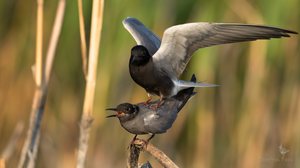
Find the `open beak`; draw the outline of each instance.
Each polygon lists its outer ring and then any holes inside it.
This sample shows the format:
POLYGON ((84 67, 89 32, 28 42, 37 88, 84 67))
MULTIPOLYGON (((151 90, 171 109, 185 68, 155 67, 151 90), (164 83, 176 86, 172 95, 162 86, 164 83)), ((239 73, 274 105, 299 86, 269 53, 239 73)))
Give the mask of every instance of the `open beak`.
POLYGON ((104 110, 117 111, 117 109, 115 108, 108 108, 104 110))
POLYGON ((117 117, 123 116, 124 114, 124 112, 117 111, 117 109, 115 108, 107 108, 106 110, 114 111, 118 112, 115 114, 106 116, 106 118, 117 117))
MULTIPOLYGON (((106 118, 117 117, 117 114, 112 114, 114 115, 110 115, 106 116, 106 118)), ((105 110, 116 111, 118 110, 115 108, 108 108, 105 110)))
POLYGON ((117 117, 117 115, 115 113, 114 115, 110 115, 106 116, 106 118, 117 117))

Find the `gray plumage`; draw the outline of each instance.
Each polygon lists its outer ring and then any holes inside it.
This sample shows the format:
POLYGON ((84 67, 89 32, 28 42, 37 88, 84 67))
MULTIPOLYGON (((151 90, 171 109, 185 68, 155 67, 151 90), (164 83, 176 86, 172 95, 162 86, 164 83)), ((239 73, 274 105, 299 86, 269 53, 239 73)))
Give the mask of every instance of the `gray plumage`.
MULTIPOLYGON (((279 28, 267 26, 242 24, 230 23, 210 23, 204 22, 194 23, 190 23, 173 26, 165 30, 160 44, 159 38, 136 19, 132 18, 128 18, 123 21, 125 27, 135 39, 138 45, 144 46, 148 51, 151 57, 148 62, 153 65, 142 64, 148 68, 147 72, 147 76, 150 80, 162 76, 155 74, 163 72, 165 78, 167 76, 173 82, 172 91, 162 91, 159 82, 151 85, 152 91, 146 88, 147 84, 141 80, 141 76, 146 76, 141 67, 129 67, 135 71, 135 75, 131 75, 134 80, 140 85, 145 88, 148 92, 156 94, 162 97, 168 97, 173 96, 181 90, 190 87, 212 87, 217 85, 209 84, 197 83, 179 80, 179 78, 185 69, 193 54, 198 49, 216 45, 231 43, 250 41, 261 39, 265 39, 286 37, 290 37, 290 34, 297 34, 296 32, 279 28), (154 68, 150 71, 149 67, 154 68), (153 74, 149 78, 149 74, 153 74)), ((133 53, 133 52, 138 53, 132 49, 132 54, 131 57, 139 57, 133 53)), ((156 81, 161 81, 161 79, 157 79, 156 81)))
MULTIPOLYGON (((164 102, 158 109, 154 110, 150 107, 156 105, 157 101, 151 102, 147 105, 144 103, 132 104, 128 103, 124 103, 117 106, 117 108, 110 108, 106 110, 112 110, 118 112, 115 114, 107 117, 118 117, 120 122, 121 126, 129 132, 136 135, 145 134, 158 134, 166 132, 172 125, 176 119, 178 113, 184 106, 191 97, 195 94, 193 91, 194 88, 189 88, 179 92, 178 94, 170 98, 166 98, 164 102)), ((196 81, 194 74, 191 80, 194 82, 196 81)))
POLYGON ((146 47, 151 55, 155 55, 153 54, 159 49, 161 42, 160 38, 147 28, 138 20, 134 18, 129 17, 124 20, 123 19, 123 24, 126 29, 128 30, 135 40, 138 45, 142 45, 146 47))

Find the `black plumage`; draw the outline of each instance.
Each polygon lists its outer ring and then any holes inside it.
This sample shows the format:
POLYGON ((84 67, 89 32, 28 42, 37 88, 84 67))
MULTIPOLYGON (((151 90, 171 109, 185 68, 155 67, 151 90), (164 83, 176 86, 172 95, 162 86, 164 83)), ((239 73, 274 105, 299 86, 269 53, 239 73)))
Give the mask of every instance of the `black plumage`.
POLYGON ((146 90, 150 94, 154 94, 159 96, 162 98, 171 97, 177 94, 181 90, 191 87, 213 87, 218 85, 203 83, 199 83, 181 80, 179 78, 185 69, 192 56, 193 53, 200 48, 223 44, 250 41, 261 39, 265 39, 286 37, 290 37, 290 34, 297 34, 296 32, 279 28, 267 26, 229 23, 208 23, 204 22, 194 23, 190 23, 173 26, 165 30, 163 36, 162 41, 153 33, 140 22, 136 19, 132 18, 126 18, 123 22, 124 27, 129 31, 136 41, 138 45, 132 48, 129 64, 129 69, 132 79, 146 90))

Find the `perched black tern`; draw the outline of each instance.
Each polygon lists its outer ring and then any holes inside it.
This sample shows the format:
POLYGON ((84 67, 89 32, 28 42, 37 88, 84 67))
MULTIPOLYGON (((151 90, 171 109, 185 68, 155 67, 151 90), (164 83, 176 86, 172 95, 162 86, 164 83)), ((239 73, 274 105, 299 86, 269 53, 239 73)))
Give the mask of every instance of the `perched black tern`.
MULTIPOLYGON (((136 135, 134 139, 135 139, 137 135, 146 134, 151 134, 151 137, 146 141, 148 142, 155 134, 159 134, 164 133, 170 128, 176 119, 178 113, 184 106, 187 102, 195 93, 193 90, 195 88, 188 88, 183 90, 182 90, 176 95, 170 98, 166 98, 161 106, 155 110, 152 109, 151 106, 156 105, 158 101, 154 101, 149 103, 149 105, 145 105, 145 103, 132 104, 128 103, 123 103, 119 105, 115 108, 109 108, 105 110, 109 110, 116 111, 116 114, 110 115, 106 118, 114 117, 118 118, 122 127, 129 132, 136 135)), ((196 78, 193 74, 191 81, 196 83, 196 78)))

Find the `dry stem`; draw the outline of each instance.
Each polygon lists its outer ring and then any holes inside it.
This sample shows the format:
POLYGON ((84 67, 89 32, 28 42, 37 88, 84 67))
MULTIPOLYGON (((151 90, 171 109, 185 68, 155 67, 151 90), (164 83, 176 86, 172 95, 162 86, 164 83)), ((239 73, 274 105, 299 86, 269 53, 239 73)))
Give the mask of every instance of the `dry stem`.
POLYGON ((77 168, 83 168, 85 163, 88 146, 89 135, 90 129, 93 119, 92 115, 94 99, 97 69, 98 59, 99 48, 101 35, 102 25, 103 14, 104 0, 94 0, 93 3, 92 15, 91 32, 90 37, 89 56, 88 73, 86 78, 87 82, 85 92, 85 98, 83 108, 83 112, 81 120, 80 131, 79 145, 77 157, 77 168))
MULTIPOLYGON (((61 30, 62 23, 65 9, 65 0, 60 0, 58 6, 55 20, 47 54, 46 67, 47 72, 43 73, 42 67, 38 68, 37 64, 42 64, 42 43, 41 41, 42 37, 37 37, 37 47, 41 48, 37 50, 37 55, 36 61, 35 76, 37 86, 35 90, 32 107, 30 121, 26 139, 23 146, 21 158, 19 164, 19 168, 35 167, 35 160, 38 149, 39 143, 40 132, 41 122, 43 115, 47 94, 48 83, 49 81, 51 70, 59 35, 61 30), (45 82, 43 79, 46 77, 45 82), (37 76, 40 75, 40 77, 37 76)), ((37 31, 37 36, 42 36, 42 21, 43 15, 41 11, 40 11, 43 5, 43 0, 38 0, 38 19, 37 24, 40 25, 37 31)))
POLYGON ((130 149, 130 153, 127 164, 129 168, 137 168, 139 155, 141 150, 143 150, 147 152, 153 156, 163 167, 168 168, 178 168, 178 167, 168 156, 153 145, 150 143, 149 143, 146 145, 144 140, 138 139, 137 139, 131 144, 130 149))
POLYGON ((42 55, 43 37, 43 2, 44 4, 43 0, 37 0, 37 23, 36 40, 36 55, 35 72, 35 80, 37 87, 40 87, 42 82, 43 77, 42 60, 42 55))
POLYGON ((84 20, 83 9, 82 0, 78 0, 78 8, 79 18, 80 34, 81 46, 82 66, 83 72, 85 76, 86 78, 87 76, 87 51, 86 40, 85 31, 84 20))
POLYGON ((49 83, 50 75, 52 71, 52 66, 58 41, 60 35, 65 11, 65 7, 66 1, 64 0, 59 0, 56 13, 56 17, 54 22, 52 30, 52 34, 50 40, 49 46, 47 52, 46 58, 45 73, 45 79, 47 85, 49 83))

